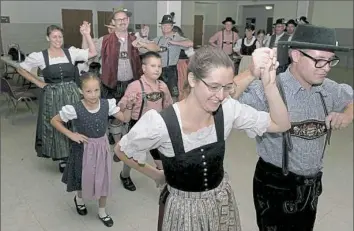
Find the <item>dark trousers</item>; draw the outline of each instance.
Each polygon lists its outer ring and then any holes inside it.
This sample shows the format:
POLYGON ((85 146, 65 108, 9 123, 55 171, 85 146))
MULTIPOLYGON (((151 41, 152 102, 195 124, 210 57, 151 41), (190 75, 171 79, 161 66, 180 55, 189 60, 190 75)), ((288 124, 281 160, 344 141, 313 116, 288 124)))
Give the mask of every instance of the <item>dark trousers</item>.
POLYGON ((160 79, 167 85, 172 97, 177 97, 179 96, 178 83, 178 74, 177 65, 172 65, 174 66, 163 67, 162 69, 162 73, 160 79))
POLYGON ((318 199, 322 192, 322 184, 321 180, 322 176, 322 171, 312 177, 305 177, 290 173, 286 176, 283 175, 281 169, 260 159, 259 160, 256 167, 253 182, 253 195, 257 218, 257 223, 260 231, 312 231, 315 223, 317 209, 318 199))

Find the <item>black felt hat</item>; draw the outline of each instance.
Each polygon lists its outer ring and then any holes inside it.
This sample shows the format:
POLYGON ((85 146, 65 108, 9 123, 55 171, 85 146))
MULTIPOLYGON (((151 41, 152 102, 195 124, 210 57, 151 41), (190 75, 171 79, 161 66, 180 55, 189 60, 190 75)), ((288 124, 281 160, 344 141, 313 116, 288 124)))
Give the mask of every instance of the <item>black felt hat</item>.
POLYGON ((279 18, 281 19, 277 19, 275 23, 275 25, 282 24, 282 25, 286 23, 284 18, 279 18))
POLYGON ((158 24, 175 24, 175 22, 173 20, 173 16, 169 14, 168 15, 164 15, 162 18, 161 22, 158 24))
POLYGON ((297 27, 291 40, 292 41, 278 41, 278 47, 280 48, 285 47, 297 49, 323 50, 324 51, 348 51, 353 50, 353 48, 347 47, 338 46, 338 41, 337 41, 335 29, 317 26, 309 24, 297 25, 297 27))
POLYGON ((225 24, 227 22, 231 22, 234 26, 235 22, 232 18, 233 17, 226 17, 226 18, 223 22, 222 20, 222 24, 225 24))
POLYGON ((294 25, 296 28, 297 24, 296 21, 293 19, 291 19, 286 22, 286 26, 288 26, 290 24, 294 25))

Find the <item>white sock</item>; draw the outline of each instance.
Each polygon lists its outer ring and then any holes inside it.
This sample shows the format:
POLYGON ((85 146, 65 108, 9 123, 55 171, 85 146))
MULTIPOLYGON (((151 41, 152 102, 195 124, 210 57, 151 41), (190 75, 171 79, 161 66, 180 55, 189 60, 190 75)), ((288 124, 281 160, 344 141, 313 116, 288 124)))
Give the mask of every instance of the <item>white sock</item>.
POLYGON ((85 205, 82 198, 78 196, 78 193, 76 193, 76 199, 77 205, 85 205))
POLYGON ((106 217, 107 215, 105 209, 106 208, 99 208, 98 210, 98 214, 100 218, 106 217))

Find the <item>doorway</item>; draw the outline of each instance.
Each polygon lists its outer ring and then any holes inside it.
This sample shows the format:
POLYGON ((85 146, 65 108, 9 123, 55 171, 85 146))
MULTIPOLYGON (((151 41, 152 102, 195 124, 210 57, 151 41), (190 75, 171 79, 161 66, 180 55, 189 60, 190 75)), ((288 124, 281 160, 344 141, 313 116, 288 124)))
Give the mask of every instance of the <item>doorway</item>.
POLYGON ((273 33, 273 17, 268 17, 267 20, 267 26, 266 33, 272 35, 273 33))
POLYGON ((204 25, 204 16, 202 15, 194 15, 194 34, 193 39, 194 47, 197 48, 203 45, 204 25))
POLYGON ((254 24, 256 31, 260 29, 268 30, 268 23, 267 19, 273 17, 274 13, 274 6, 272 5, 244 5, 242 8, 242 25, 239 25, 240 33, 241 31, 240 36, 244 36, 244 29, 248 22, 254 24))
POLYGON ((107 26, 106 28, 104 25, 109 25, 110 21, 111 21, 112 13, 111 11, 97 11, 98 25, 98 34, 97 38, 99 38, 107 34, 108 34, 107 26))
POLYGON ((77 48, 81 48, 82 38, 82 36, 80 32, 80 26, 83 22, 84 21, 91 23, 91 35, 93 38, 92 17, 92 10, 86 10, 66 9, 62 9, 62 24, 64 32, 64 47, 67 48, 73 46, 77 48))

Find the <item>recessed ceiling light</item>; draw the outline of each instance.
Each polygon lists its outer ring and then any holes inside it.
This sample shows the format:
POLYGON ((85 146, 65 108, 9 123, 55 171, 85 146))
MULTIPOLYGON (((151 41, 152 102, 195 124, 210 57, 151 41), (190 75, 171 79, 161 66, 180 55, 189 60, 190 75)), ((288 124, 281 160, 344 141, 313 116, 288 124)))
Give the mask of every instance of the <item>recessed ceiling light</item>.
POLYGON ((265 9, 268 10, 270 10, 274 8, 271 6, 265 6, 265 9))

